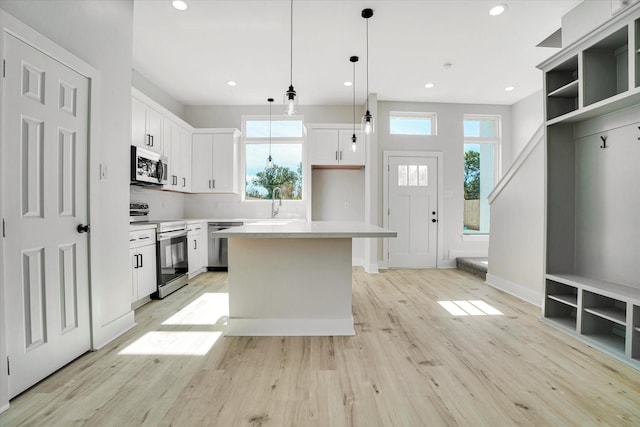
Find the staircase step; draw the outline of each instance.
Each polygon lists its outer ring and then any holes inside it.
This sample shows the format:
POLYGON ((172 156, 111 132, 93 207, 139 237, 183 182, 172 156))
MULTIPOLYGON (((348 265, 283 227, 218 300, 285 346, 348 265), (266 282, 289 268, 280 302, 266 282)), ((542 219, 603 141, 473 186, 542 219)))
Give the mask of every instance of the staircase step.
POLYGON ((488 258, 484 257, 461 257, 456 259, 456 265, 459 270, 465 271, 475 275, 485 280, 488 268, 488 258))

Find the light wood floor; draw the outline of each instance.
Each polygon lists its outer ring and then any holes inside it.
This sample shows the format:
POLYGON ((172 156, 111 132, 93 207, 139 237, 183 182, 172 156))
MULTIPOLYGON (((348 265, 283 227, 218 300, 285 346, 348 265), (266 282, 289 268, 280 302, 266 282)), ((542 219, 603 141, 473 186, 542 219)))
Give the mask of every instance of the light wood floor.
POLYGON ((540 309, 489 287, 473 275, 453 270, 398 270, 369 275, 356 268, 353 278, 353 309, 357 335, 353 337, 219 337, 207 352, 207 339, 212 340, 225 327, 214 306, 225 297, 226 273, 206 273, 164 301, 152 301, 135 313, 139 326, 98 352, 87 354, 11 401, 11 408, 0 416, 0 425, 59 426, 141 426, 503 426, 520 425, 541 426, 640 425, 640 373, 539 322, 540 309), (437 303, 444 300, 483 300, 504 315, 452 316, 437 303), (146 349, 151 355, 122 354, 146 349), (171 351, 205 355, 166 355, 171 351))

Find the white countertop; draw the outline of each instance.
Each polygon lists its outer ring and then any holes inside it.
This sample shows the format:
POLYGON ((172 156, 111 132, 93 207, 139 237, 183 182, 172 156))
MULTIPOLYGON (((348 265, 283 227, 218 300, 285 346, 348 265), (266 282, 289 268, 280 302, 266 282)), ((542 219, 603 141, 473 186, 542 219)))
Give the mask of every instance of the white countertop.
POLYGON ((221 237, 234 238, 357 238, 380 237, 397 237, 397 232, 360 222, 336 221, 290 221, 284 220, 267 220, 263 222, 256 222, 215 232, 221 237))

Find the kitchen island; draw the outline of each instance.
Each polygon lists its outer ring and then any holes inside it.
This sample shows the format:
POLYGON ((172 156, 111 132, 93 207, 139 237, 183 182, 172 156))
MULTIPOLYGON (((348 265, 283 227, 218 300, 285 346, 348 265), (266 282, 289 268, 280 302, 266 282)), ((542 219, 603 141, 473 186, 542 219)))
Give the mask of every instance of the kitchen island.
POLYGON ((352 238, 397 237, 397 232, 359 222, 332 222, 318 221, 310 222, 264 221, 219 231, 220 237, 228 237, 228 270, 229 314, 227 336, 314 336, 355 335, 352 314, 352 238))

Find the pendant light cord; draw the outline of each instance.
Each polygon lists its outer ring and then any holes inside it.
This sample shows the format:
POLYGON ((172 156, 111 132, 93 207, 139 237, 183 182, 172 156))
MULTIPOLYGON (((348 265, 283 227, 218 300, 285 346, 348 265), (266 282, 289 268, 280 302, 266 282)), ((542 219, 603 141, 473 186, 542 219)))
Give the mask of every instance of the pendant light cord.
POLYGON ((293 53, 292 55, 293 45, 293 0, 291 0, 290 13, 290 84, 292 87, 292 81, 293 65, 292 61, 293 53))
POLYGON ((355 111, 355 90, 356 92, 355 83, 355 75, 356 77, 355 70, 355 61, 353 61, 353 108, 353 132, 355 136, 355 120, 356 116, 355 111))
POLYGON ((269 158, 271 158, 271 149, 272 131, 272 112, 271 114, 272 102, 273 101, 271 98, 268 100, 269 104, 269 158))
POLYGON ((369 18, 367 18, 366 21, 366 52, 367 56, 366 75, 366 99, 367 111, 369 111, 369 85, 368 87, 369 81, 369 33, 368 26, 369 18))

